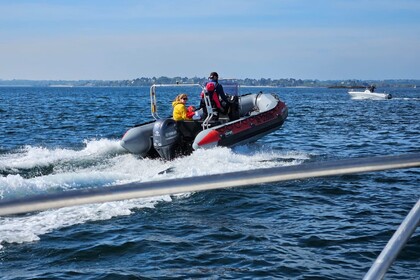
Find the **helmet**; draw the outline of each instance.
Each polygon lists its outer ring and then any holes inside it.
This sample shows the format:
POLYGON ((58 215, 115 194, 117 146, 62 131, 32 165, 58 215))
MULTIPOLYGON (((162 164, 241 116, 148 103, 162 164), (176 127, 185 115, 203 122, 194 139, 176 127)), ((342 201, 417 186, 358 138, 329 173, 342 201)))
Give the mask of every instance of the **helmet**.
POLYGON ((211 82, 209 83, 207 83, 206 88, 207 91, 209 92, 213 92, 215 89, 215 84, 211 82))

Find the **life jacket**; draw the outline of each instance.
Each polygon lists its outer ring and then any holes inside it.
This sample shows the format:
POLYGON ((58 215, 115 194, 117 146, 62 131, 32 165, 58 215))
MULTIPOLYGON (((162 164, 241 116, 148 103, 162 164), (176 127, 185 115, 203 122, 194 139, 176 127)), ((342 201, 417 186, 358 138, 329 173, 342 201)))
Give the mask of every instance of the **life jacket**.
POLYGON ((216 91, 217 85, 215 82, 208 82, 206 85, 206 91, 210 98, 210 100, 215 107, 221 110, 223 110, 223 108, 220 102, 219 97, 219 96, 216 91))

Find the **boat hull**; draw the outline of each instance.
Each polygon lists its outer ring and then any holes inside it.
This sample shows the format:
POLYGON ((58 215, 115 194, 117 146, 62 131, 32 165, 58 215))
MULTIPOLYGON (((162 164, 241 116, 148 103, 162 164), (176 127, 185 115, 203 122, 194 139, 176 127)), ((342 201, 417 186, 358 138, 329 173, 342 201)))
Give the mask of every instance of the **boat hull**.
POLYGON ((349 91, 348 93, 352 98, 359 99, 374 99, 378 100, 385 99, 390 99, 392 98, 391 94, 384 93, 380 93, 372 92, 368 90, 366 90, 362 92, 354 91, 349 91))
POLYGON ((196 136, 192 147, 196 150, 202 148, 211 148, 217 146, 224 146, 229 147, 241 144, 244 144, 255 141, 276 130, 282 126, 288 115, 288 111, 287 107, 284 103, 279 101, 276 107, 266 112, 239 119, 229 123, 204 130, 196 136))

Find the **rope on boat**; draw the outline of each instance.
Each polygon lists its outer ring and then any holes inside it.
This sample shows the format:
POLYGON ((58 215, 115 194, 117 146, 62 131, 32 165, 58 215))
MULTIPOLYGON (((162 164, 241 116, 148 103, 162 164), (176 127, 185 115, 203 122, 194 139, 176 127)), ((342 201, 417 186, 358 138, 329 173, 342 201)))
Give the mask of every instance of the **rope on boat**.
POLYGON ((222 188, 246 186, 266 183, 319 177, 379 171, 383 170, 420 167, 420 153, 413 153, 404 155, 361 158, 322 162, 315 162, 293 166, 269 168, 203 176, 176 179, 118 185, 106 187, 65 191, 53 194, 46 194, 0 201, 0 216, 24 213, 49 209, 78 205, 148 197, 218 189, 222 188))

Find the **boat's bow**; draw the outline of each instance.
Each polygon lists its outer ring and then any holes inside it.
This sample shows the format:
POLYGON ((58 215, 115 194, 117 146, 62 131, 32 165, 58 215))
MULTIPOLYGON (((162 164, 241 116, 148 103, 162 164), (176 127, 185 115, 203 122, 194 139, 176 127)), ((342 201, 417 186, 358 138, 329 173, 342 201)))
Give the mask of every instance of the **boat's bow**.
POLYGON ((286 104, 280 100, 277 96, 270 94, 257 94, 253 96, 254 100, 248 98, 253 95, 245 96, 245 108, 247 103, 251 102, 255 105, 252 109, 239 119, 219 125, 202 131, 196 136, 192 146, 196 150, 202 148, 212 148, 216 146, 226 146, 230 147, 236 145, 255 141, 281 127, 288 115, 288 110, 286 104))

